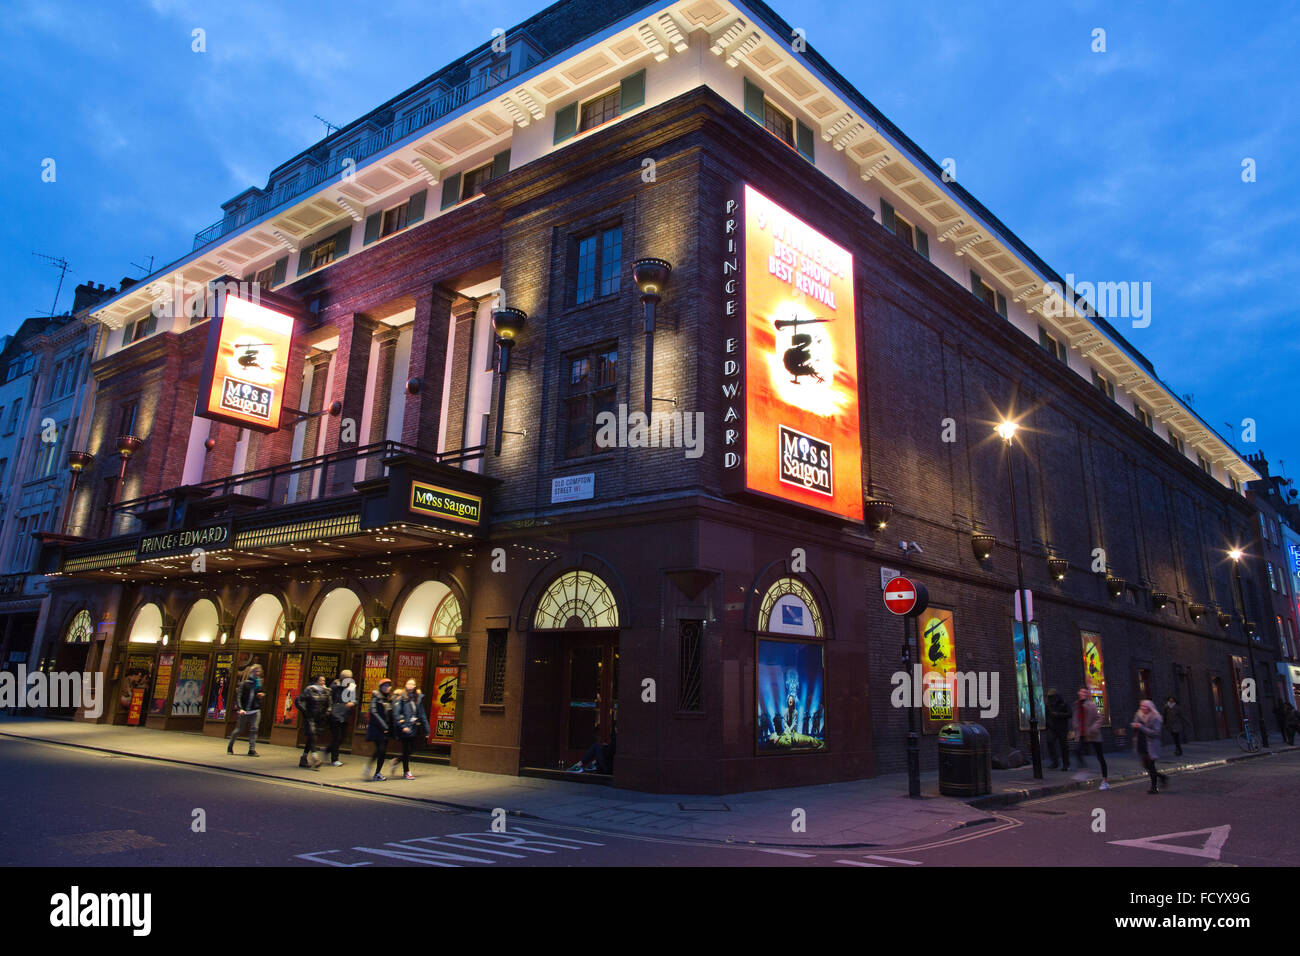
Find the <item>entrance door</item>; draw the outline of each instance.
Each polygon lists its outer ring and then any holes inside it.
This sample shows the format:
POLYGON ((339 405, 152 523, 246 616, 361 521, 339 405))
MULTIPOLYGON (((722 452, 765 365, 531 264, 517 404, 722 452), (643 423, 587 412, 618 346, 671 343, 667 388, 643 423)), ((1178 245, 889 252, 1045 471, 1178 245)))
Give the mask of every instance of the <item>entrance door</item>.
POLYGON ((1217 730, 1217 735, 1220 739, 1228 737, 1228 728, 1226 715, 1224 709, 1222 683, 1221 678, 1215 677, 1211 681, 1212 701, 1217 730))
POLYGON ((566 766, 578 762, 593 743, 609 744, 611 732, 617 719, 619 654, 617 637, 574 635, 565 638, 564 675, 564 716, 560 746, 563 761, 566 766))

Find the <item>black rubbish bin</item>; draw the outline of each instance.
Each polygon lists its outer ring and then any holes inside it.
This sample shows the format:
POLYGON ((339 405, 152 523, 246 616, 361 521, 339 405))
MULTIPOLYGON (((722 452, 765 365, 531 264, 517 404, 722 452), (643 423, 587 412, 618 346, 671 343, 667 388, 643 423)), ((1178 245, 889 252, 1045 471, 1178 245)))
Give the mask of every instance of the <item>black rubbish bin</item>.
POLYGON ((939 788, 942 795, 961 797, 991 794, 991 754, 989 733, 978 723, 952 723, 944 726, 940 731, 938 742, 939 788))

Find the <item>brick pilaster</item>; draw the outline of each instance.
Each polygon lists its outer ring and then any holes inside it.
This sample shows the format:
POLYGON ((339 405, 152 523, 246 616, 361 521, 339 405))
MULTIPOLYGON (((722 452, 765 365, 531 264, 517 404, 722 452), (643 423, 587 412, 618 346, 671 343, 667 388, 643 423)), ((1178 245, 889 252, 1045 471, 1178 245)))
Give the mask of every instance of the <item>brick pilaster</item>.
POLYGON ((436 285, 417 298, 416 313, 412 337, 409 377, 419 377, 423 383, 417 395, 407 395, 403 424, 403 442, 431 453, 437 450, 447 342, 454 293, 436 285))

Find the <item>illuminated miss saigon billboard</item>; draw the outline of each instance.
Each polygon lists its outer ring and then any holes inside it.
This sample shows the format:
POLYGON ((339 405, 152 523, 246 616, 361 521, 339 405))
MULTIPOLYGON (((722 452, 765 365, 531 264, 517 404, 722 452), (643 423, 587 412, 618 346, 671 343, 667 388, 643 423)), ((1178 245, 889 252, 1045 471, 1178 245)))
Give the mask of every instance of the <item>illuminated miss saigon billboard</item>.
POLYGON ((856 332, 852 254, 746 184, 744 191, 745 297, 745 486, 748 490, 858 521, 863 521, 856 332))
POLYGON ((218 313, 211 321, 195 415, 264 432, 275 432, 279 427, 289 355, 295 321, 292 315, 228 293, 219 299, 218 313))

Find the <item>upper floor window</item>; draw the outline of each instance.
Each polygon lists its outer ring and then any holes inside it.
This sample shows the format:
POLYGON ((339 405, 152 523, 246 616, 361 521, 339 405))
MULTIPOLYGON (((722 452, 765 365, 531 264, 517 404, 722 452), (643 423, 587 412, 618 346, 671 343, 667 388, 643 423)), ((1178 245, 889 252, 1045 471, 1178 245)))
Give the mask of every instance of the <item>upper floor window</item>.
POLYGON ((882 197, 881 202, 881 217, 882 225, 888 230, 893 233, 907 245, 929 260, 929 253, 928 234, 899 215, 891 204, 882 197))
POLYGON ((590 233, 577 239, 575 250, 577 279, 576 286, 575 304, 580 305, 595 298, 611 295, 619 290, 621 274, 621 225, 590 233))
POLYGON ((603 411, 613 411, 615 407, 618 355, 617 348, 603 346, 587 352, 568 355, 565 360, 567 368, 564 404, 564 456, 572 458, 593 454, 597 416, 603 411))
POLYGON ((1203 455, 1198 452, 1197 457, 1198 464, 1206 474, 1212 474, 1212 463, 1203 455))
POLYGON ((583 132, 600 125, 618 116, 620 112, 620 88, 615 88, 593 99, 581 104, 578 131, 583 132))
POLYGON ((12 433, 17 426, 22 410, 22 399, 17 399, 11 409, 9 418, 6 424, 6 434, 12 433))
POLYGON ((288 257, 285 256, 257 272, 253 278, 259 290, 271 290, 283 284, 286 278, 288 257))
POLYGON ((1092 380, 1095 387, 1104 395, 1112 401, 1115 400, 1113 383, 1109 379, 1102 375, 1094 368, 1092 371, 1092 380))
POLYGON ((138 403, 133 400, 121 406, 118 418, 118 429, 114 437, 133 435, 136 422, 138 403))
POLYGON ((573 103, 556 111, 553 143, 558 144, 580 133, 594 128, 645 104, 645 69, 621 79, 619 86, 586 101, 573 103))
POLYGON ((298 275, 300 276, 311 270, 322 267, 347 255, 349 251, 352 229, 350 222, 339 231, 301 248, 299 254, 298 275))
POLYGON ((1067 350, 1065 344, 1047 332, 1043 325, 1038 325, 1040 346, 1059 361, 1068 365, 1067 350))
POLYGON ((1005 318, 1009 317, 1006 297, 984 281, 978 272, 971 270, 970 275, 972 293, 978 298, 1005 318))
POLYGON ((1149 430, 1154 430, 1153 425, 1153 419, 1150 413, 1143 407, 1135 403, 1135 415, 1142 424, 1149 430))
POLYGON ((131 344, 153 333, 156 329, 157 318, 151 310, 143 317, 126 325, 123 337, 123 345, 131 344))
POLYGON ((423 221, 427 191, 420 191, 399 204, 378 212, 373 213, 365 219, 364 245, 396 233, 423 221))
MULTIPOLYGON (((508 149, 495 155, 490 163, 465 172, 459 172, 445 177, 443 183, 441 209, 445 209, 481 194, 486 183, 509 172, 510 153, 508 149)), ((415 210, 411 209, 407 213, 408 224, 413 224, 415 210)), ((418 212, 423 216, 423 198, 420 198, 418 212)), ((412 203, 417 202, 416 197, 412 197, 412 203)))
POLYGON ((1230 475, 1229 478, 1231 488, 1235 493, 1240 494, 1242 493, 1241 483, 1236 477, 1230 475))
POLYGON ((1181 454, 1185 454, 1185 447, 1182 439, 1173 429, 1169 429, 1168 432, 1169 443, 1181 454))
POLYGON ((762 88, 745 78, 744 85, 744 109, 747 114, 785 144, 795 150, 810 162, 815 162, 814 149, 815 137, 811 128, 774 104, 766 96, 762 88))
POLYGON ((1271 562, 1266 562, 1267 568, 1267 573, 1271 590, 1275 592, 1279 590, 1277 577, 1274 566, 1271 562))

